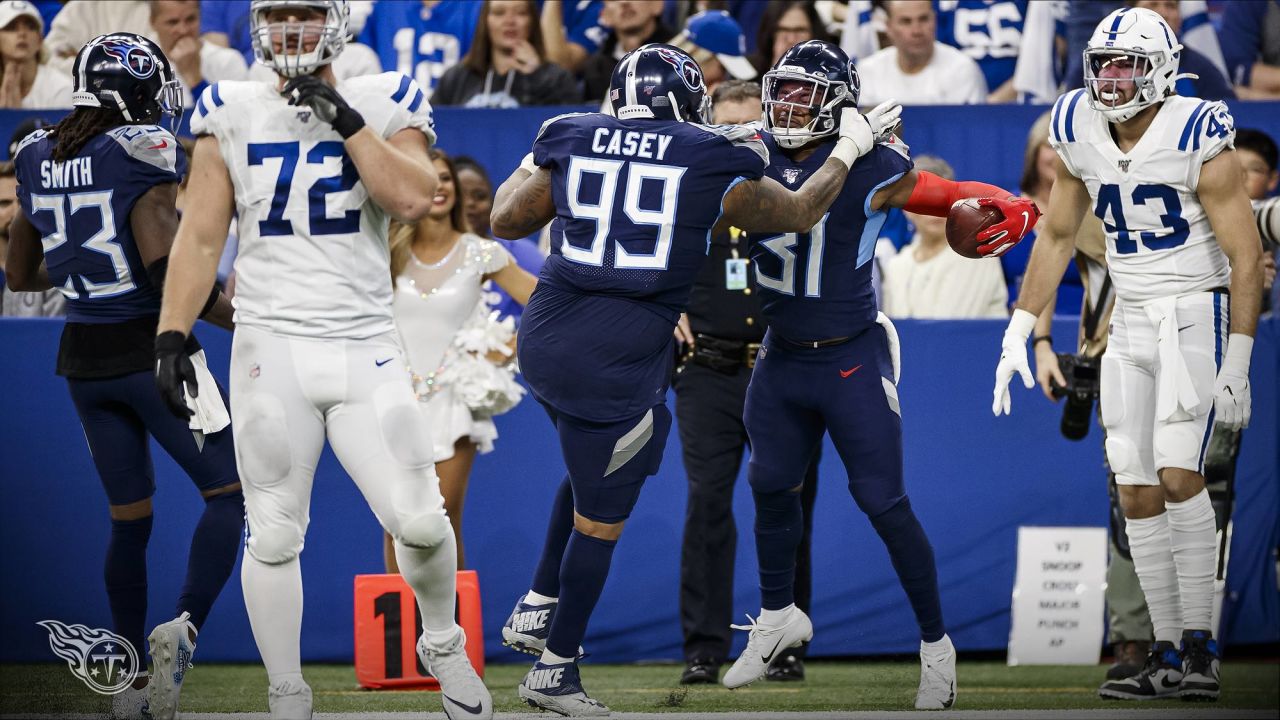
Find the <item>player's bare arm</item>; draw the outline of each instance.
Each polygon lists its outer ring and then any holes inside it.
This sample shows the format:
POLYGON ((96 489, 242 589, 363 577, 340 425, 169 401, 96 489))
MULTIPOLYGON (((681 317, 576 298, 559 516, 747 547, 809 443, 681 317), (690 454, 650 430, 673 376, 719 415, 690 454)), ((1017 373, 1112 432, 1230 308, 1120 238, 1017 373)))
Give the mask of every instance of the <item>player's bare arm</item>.
POLYGON ((1248 221, 1253 218, 1253 210, 1242 183, 1242 173, 1234 152, 1223 152, 1202 166, 1197 192, 1216 237, 1229 261, 1231 269, 1230 292, 1230 333, 1254 336, 1261 303, 1262 285, 1261 242, 1256 223, 1248 221))
POLYGON ((9 227, 9 242, 6 259, 5 272, 5 282, 10 291, 43 291, 52 288, 44 261, 43 248, 39 231, 29 222, 23 213, 19 212, 15 216, 9 227))
POLYGON ((486 275, 484 279, 493 281, 514 300, 522 305, 527 305, 537 283, 537 277, 528 272, 512 261, 496 272, 486 275))
POLYGON ((172 331, 188 334, 210 295, 234 210, 234 190, 229 173, 219 151, 217 140, 211 135, 199 137, 193 152, 191 176, 188 189, 191 198, 200 198, 182 215, 171 249, 157 333, 172 331))
POLYGON ((527 157, 525 162, 500 186, 496 194, 491 215, 491 229, 496 237, 511 240, 525 237, 539 230, 554 218, 556 212, 551 190, 551 172, 532 165, 531 157, 527 157))
POLYGON ((415 127, 400 130, 386 140, 367 127, 345 141, 345 149, 355 165, 362 183, 376 203, 395 219, 404 222, 415 222, 425 216, 430 208, 438 181, 427 153, 430 145, 427 136, 415 127))
MULTIPOLYGON (((147 269, 152 282, 162 293, 168 276, 167 267, 179 223, 179 217, 175 207, 177 191, 176 182, 153 186, 135 204, 130 216, 131 227, 143 264, 147 269)), ((226 329, 233 329, 233 309, 228 298, 220 291, 211 291, 205 302, 213 304, 201 317, 212 323, 226 329)))
POLYGON ((733 226, 748 232, 806 232, 817 224, 840 192, 849 169, 842 161, 831 157, 797 192, 790 191, 768 176, 757 180, 740 182, 725 197, 723 202, 724 212, 716 231, 733 226))

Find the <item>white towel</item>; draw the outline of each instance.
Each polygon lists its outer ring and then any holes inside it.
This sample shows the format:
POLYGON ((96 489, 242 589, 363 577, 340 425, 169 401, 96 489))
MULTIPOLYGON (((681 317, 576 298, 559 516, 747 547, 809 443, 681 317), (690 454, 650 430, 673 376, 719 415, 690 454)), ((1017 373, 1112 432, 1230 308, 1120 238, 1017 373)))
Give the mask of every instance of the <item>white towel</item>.
POLYGON ((184 398, 188 406, 194 413, 189 422, 189 429, 208 435, 222 430, 230 424, 229 414, 216 382, 208 368, 204 350, 195 353, 189 357, 195 370, 200 395, 193 399, 183 388, 184 398))
POLYGON ((1033 2, 1029 4, 1025 18, 1020 49, 1014 75, 1014 86, 1019 95, 1019 102, 1046 104, 1054 102, 1059 94, 1059 84, 1055 74, 1056 54, 1055 47, 1056 23, 1067 16, 1067 3, 1063 0, 1054 0, 1050 2, 1033 2))
POLYGON ((1199 402, 1194 383, 1180 350, 1176 308, 1178 297, 1166 297, 1144 306, 1148 319, 1158 325, 1157 338, 1157 353, 1160 365, 1157 393, 1156 415, 1158 420, 1168 422, 1192 419, 1199 402))

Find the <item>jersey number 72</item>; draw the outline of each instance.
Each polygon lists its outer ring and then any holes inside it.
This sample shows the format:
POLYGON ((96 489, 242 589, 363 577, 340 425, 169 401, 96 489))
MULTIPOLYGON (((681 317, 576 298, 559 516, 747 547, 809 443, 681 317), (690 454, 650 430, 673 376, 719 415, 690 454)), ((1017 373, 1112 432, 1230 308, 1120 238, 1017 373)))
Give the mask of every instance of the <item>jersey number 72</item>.
MULTIPOLYGON (((353 163, 344 151, 342 141, 321 141, 313 145, 306 153, 306 164, 323 164, 327 158, 341 158, 341 174, 316 179, 308 190, 309 232, 310 236, 357 233, 360 226, 360 209, 348 210, 339 218, 329 218, 326 209, 326 195, 351 190, 359 178, 353 163)), ((298 141, 287 142, 255 143, 247 145, 248 165, 263 165, 268 158, 280 158, 280 164, 275 190, 267 218, 259 222, 260 236, 289 236, 295 234, 292 222, 284 217, 291 191, 294 174, 301 154, 301 147, 298 141)))

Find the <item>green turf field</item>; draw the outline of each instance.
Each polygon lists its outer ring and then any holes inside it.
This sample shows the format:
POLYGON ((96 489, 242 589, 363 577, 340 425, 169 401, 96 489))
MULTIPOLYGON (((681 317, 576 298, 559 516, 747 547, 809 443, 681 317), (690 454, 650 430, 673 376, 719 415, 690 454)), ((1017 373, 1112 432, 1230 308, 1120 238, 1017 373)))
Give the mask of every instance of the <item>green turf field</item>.
MULTIPOLYGON (((807 682, 794 684, 759 683, 734 693, 719 687, 698 686, 687 690, 678 685, 679 665, 583 665, 583 680, 590 693, 617 711, 642 712, 682 711, 687 712, 870 710, 911 710, 918 676, 918 664, 905 662, 809 662, 807 682)), ((962 662, 958 668, 959 688, 956 709, 1101 709, 1121 706, 1098 699, 1094 691, 1104 675, 1104 667, 1007 667, 999 662, 962 662)), ((104 711, 107 701, 89 691, 62 665, 6 665, 0 673, 0 714, 104 711)), ((266 676, 260 665, 197 665, 189 674, 183 693, 182 710, 196 712, 266 712, 266 676)), ((357 687, 352 666, 311 664, 304 672, 315 693, 315 712, 437 711, 441 708, 436 694, 407 691, 364 691, 357 687)), ((1223 697, 1215 707, 1280 709, 1280 664, 1239 662, 1223 665, 1223 697)), ((528 710, 516 699, 515 688, 528 666, 521 664, 489 665, 485 676, 499 711, 528 710)), ((1142 708, 1188 707, 1177 700, 1142 704, 1142 708)))

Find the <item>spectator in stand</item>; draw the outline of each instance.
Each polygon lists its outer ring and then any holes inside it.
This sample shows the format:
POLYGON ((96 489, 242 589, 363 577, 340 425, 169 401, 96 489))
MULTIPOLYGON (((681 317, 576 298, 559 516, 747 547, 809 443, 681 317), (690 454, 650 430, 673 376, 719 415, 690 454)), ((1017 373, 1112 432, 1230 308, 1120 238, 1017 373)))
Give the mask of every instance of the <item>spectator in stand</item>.
MULTIPOLYGON (((1019 187, 1022 194, 1033 199, 1039 207, 1047 208, 1056 173, 1057 154, 1049 144, 1051 113, 1047 111, 1036 120, 1029 132, 1024 152, 1024 164, 1019 187)), ((1035 234, 1034 229, 1023 241, 1000 257, 1000 262, 1007 285, 1010 303, 1016 300, 1034 244, 1035 234)), ((1083 282, 1076 264, 1070 263, 1058 290, 1057 308, 1079 308, 1083 297, 1083 282)), ((1088 220, 1082 228, 1081 234, 1097 229, 1088 220)))
MULTIPOLYGON (((453 159, 459 196, 468 224, 476 235, 486 239, 493 239, 490 227, 493 191, 488 174, 474 159, 466 156, 458 156, 453 159)), ((536 237, 513 240, 495 240, 505 247, 520 267, 535 277, 539 275, 546 258, 540 250, 536 237)), ((491 280, 486 280, 482 286, 485 292, 484 298, 489 307, 499 312, 501 320, 511 316, 518 325, 525 307, 491 280)))
POLYGON ((1244 99, 1280 99, 1280 0, 1228 0, 1223 11, 1220 38, 1227 66, 1240 97, 1244 99))
POLYGON ((726 79, 749 80, 756 78, 756 70, 746 56, 746 40, 741 28, 728 12, 715 10, 701 12, 690 17, 683 32, 671 40, 671 44, 688 52, 701 67, 708 92, 714 93, 717 86, 726 79))
POLYGON ((210 84, 224 80, 245 80, 248 75, 248 68, 242 56, 235 50, 204 41, 200 35, 200 3, 195 0, 154 0, 151 4, 151 25, 158 43, 173 65, 183 89, 185 107, 192 107, 194 101, 210 84))
POLYGON ((72 79, 67 75, 51 68, 45 62, 47 54, 43 45, 43 19, 35 6, 24 0, 4 0, 0 5, 0 108, 71 108, 72 79))
POLYGON ((202 39, 213 44, 232 48, 241 54, 247 65, 252 65, 255 60, 250 33, 250 0, 200 0, 200 29, 202 39))
POLYGON ((1254 129, 1241 128, 1236 131, 1235 148, 1238 161, 1242 169, 1246 192, 1252 201, 1261 236, 1264 242, 1263 265, 1264 285, 1263 310, 1274 309, 1273 290, 1277 272, 1277 244, 1280 240, 1280 197, 1270 197, 1280 184, 1280 152, 1275 141, 1265 133, 1254 129))
POLYGON ((413 78, 429 96, 434 92, 446 71, 457 65, 470 50, 481 15, 482 3, 433 0, 387 1, 376 3, 359 37, 360 41, 374 49, 384 70, 400 72, 413 78))
POLYGON ((536 3, 532 0, 484 0, 471 48, 459 64, 446 71, 431 99, 434 105, 458 105, 475 108, 507 108, 535 105, 561 105, 579 102, 581 97, 574 79, 564 68, 546 61, 536 3))
MULTIPOLYGON (((54 288, 42 291, 28 292, 11 291, 0 282, 0 315, 11 317, 50 317, 65 315, 65 299, 60 289, 54 288)), ((17 182, 13 162, 0 162, 0 277, 2 279, 9 242, 9 226, 20 209, 17 194, 17 182)))
POLYGON ((130 32, 156 40, 156 35, 150 23, 151 9, 149 0, 113 0, 109 2, 90 0, 69 0, 52 22, 45 38, 45 46, 50 54, 50 66, 57 70, 69 73, 76 54, 90 40, 102 34, 117 32, 130 32))
POLYGON ((1016 99, 1013 77, 1022 41, 1022 36, 1029 0, 943 0, 938 3, 937 34, 939 40, 962 51, 965 55, 976 61, 983 73, 989 91, 988 102, 997 103, 1010 102, 1016 99))
POLYGON ((936 16, 930 0, 887 0, 885 4, 886 16, 886 31, 892 46, 883 49, 858 63, 862 86, 861 102, 869 107, 894 98, 905 105, 986 103, 988 95, 986 81, 977 63, 960 51, 936 40, 936 16))
POLYGON ((586 101, 593 102, 603 100, 609 87, 611 76, 617 62, 627 53, 647 43, 666 42, 676 34, 660 20, 663 9, 663 0, 610 0, 601 10, 600 23, 611 32, 600 46, 599 50, 584 62, 582 70, 586 101))
POLYGON ((599 23, 603 0, 575 0, 567 3, 562 0, 543 0, 540 21, 548 59, 575 74, 580 72, 587 58, 598 50, 608 33, 599 23))
POLYGON ((828 35, 822 22, 812 3, 794 0, 771 0, 760 19, 752 62, 761 76, 770 69, 785 52, 798 43, 813 39, 832 40, 828 35))
MULTIPOLYGON (((1235 100, 1236 95, 1226 78, 1210 59, 1184 43, 1179 62, 1179 73, 1194 74, 1199 79, 1181 78, 1175 83, 1175 89, 1180 95, 1210 100, 1235 100)), ((1128 0, 1127 6, 1149 9, 1159 14, 1169 25, 1175 36, 1182 42, 1182 17, 1178 0, 1128 0)))
MULTIPOLYGON (((951 251, 946 238, 946 218, 907 212, 907 216, 917 230, 914 240, 889 261, 884 269, 883 282, 884 312, 892 318, 919 318, 944 319, 1008 317, 1008 294, 999 264, 967 259, 951 251)), ((954 181, 954 170, 940 158, 925 155, 916 159, 915 168, 954 181)))

